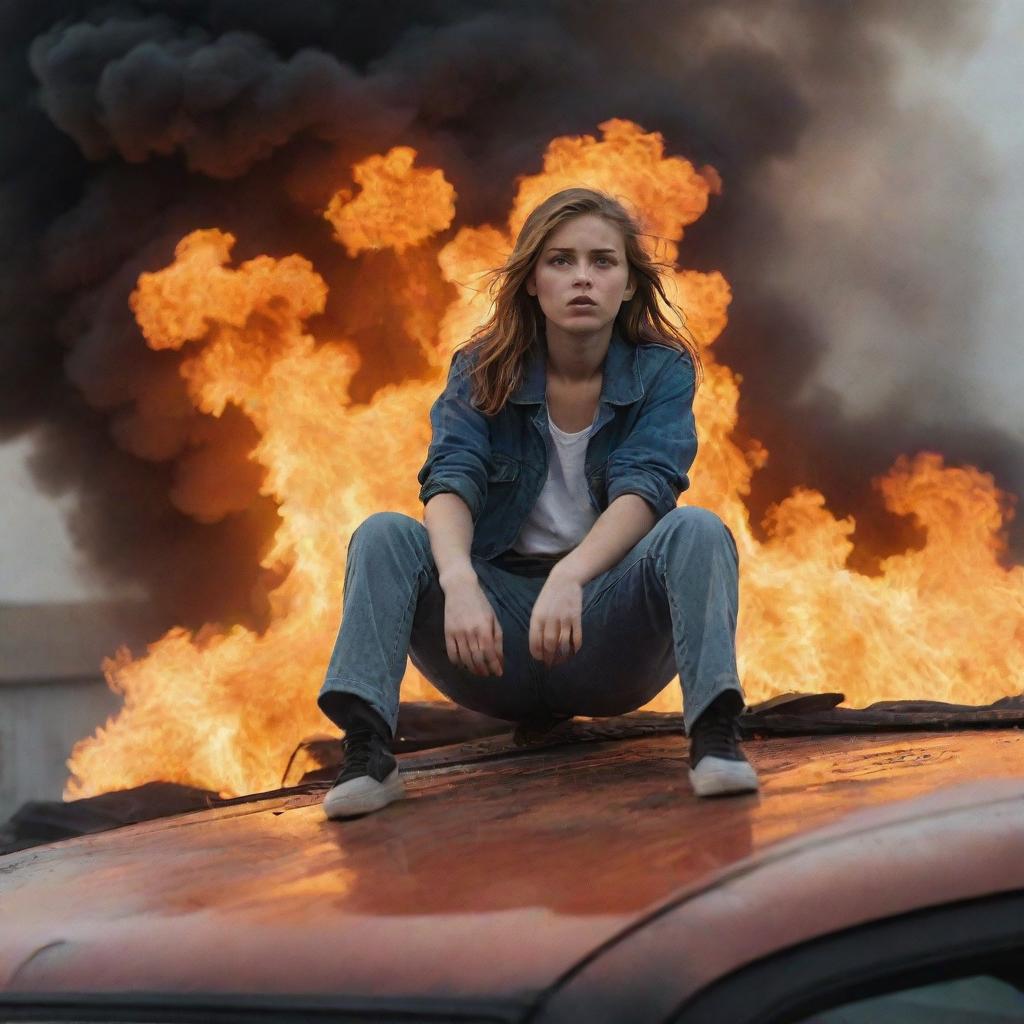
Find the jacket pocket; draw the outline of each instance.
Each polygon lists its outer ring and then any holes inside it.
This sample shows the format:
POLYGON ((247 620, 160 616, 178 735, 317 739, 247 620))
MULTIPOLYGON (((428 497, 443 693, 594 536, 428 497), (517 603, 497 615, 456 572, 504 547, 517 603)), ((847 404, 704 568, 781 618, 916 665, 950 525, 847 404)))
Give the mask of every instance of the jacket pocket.
POLYGON ((487 479, 489 484, 512 482, 519 476, 520 468, 520 461, 500 453, 491 452, 491 461, 489 466, 487 479))

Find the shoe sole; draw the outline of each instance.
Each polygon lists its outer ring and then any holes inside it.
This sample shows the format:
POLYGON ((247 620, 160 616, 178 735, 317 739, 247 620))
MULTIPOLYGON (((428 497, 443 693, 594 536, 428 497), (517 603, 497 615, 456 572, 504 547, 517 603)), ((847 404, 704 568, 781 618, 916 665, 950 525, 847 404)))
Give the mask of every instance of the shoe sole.
POLYGON ((737 761, 708 756, 702 759, 698 768, 689 770, 690 783, 698 797, 720 796, 754 792, 760 788, 757 773, 747 761, 737 761))
POLYGON ((366 814, 378 810, 405 796, 404 782, 397 766, 382 782, 378 782, 368 775, 352 779, 329 790, 322 805, 327 818, 345 818, 366 814))

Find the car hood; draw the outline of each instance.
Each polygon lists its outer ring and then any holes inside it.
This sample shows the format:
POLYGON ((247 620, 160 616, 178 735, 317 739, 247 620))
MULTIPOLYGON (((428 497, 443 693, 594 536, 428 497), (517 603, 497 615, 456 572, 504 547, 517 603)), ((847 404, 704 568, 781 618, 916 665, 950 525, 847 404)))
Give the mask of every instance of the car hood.
POLYGON ((481 998, 521 1007, 683 890, 709 885, 727 869, 785 839, 799 840, 858 811, 891 819, 895 802, 936 792, 966 779, 980 781, 1018 775, 1024 738, 1016 729, 999 731, 772 738, 744 745, 762 780, 761 794, 698 802, 686 781, 685 741, 673 734, 579 742, 534 751, 476 743, 402 757, 409 797, 377 814, 345 822, 326 821, 320 807, 324 787, 134 825, 0 857, 0 989, 8 992, 341 993, 363 997, 481 998))

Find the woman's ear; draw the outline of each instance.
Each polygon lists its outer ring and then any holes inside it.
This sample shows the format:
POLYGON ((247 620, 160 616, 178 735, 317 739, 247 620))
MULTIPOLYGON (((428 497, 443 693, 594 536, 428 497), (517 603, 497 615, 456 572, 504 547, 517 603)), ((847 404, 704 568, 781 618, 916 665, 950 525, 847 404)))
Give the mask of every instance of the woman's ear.
POLYGON ((537 293, 534 274, 532 271, 525 280, 525 287, 528 294, 535 297, 537 293))

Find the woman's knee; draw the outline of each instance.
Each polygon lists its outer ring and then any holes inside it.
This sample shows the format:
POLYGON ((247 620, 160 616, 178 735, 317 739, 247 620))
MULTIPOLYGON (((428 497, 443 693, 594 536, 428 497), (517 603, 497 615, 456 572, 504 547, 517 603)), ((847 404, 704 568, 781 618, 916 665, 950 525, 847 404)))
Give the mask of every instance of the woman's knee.
POLYGON ((678 506, 666 514, 658 525, 666 532, 698 537, 703 541, 713 542, 726 540, 735 548, 735 539, 730 529, 720 517, 712 510, 696 506, 678 506))
POLYGON ((431 567, 434 563, 427 527, 412 517, 399 512, 375 512, 357 525, 348 541, 348 555, 350 559, 353 551, 392 551, 404 563, 413 562, 431 567))
POLYGON ((429 536, 425 526, 417 520, 405 514, 392 511, 380 511, 366 517, 353 532, 349 542, 349 548, 356 544, 367 545, 376 548, 380 546, 411 546, 421 555, 430 556, 429 536))

